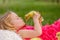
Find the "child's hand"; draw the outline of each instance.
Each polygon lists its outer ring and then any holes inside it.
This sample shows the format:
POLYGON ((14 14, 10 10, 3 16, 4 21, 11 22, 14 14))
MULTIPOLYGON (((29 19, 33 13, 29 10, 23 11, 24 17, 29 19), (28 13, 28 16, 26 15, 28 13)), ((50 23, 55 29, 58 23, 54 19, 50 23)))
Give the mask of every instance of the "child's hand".
POLYGON ((38 12, 34 12, 34 14, 33 19, 38 20, 39 20, 40 24, 43 20, 44 22, 44 20, 40 13, 38 12))
POLYGON ((33 18, 35 19, 39 19, 41 15, 40 16, 39 12, 34 12, 33 18))

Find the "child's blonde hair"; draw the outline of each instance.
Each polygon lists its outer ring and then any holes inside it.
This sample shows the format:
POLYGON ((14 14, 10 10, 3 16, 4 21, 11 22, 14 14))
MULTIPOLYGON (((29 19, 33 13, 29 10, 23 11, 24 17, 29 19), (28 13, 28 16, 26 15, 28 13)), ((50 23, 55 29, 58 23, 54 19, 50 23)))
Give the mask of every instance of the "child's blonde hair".
POLYGON ((11 19, 10 17, 12 12, 10 11, 8 12, 6 12, 0 19, 0 29, 7 30, 15 30, 15 27, 10 23, 11 19))

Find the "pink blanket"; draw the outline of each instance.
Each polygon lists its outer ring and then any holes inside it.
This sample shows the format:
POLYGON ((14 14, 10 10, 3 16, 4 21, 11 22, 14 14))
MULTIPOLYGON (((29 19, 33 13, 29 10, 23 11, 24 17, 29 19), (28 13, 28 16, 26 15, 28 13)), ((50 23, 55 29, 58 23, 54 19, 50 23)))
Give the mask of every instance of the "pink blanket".
MULTIPOLYGON (((43 40, 58 40, 56 36, 56 33, 60 32, 60 19, 54 22, 54 23, 50 25, 46 25, 42 27, 42 35, 39 35, 38 38, 41 38, 43 40)), ((22 29, 32 30, 35 29, 31 26, 27 26, 22 29)), ((30 40, 32 38, 27 38, 24 40, 30 40)))

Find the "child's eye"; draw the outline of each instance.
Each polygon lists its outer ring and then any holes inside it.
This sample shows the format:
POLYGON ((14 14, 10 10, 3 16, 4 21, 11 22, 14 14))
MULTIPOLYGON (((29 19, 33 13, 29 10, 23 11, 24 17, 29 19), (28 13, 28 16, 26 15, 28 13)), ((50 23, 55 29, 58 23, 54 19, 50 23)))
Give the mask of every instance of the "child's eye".
POLYGON ((17 19, 19 19, 18 17, 17 19))
POLYGON ((17 20, 21 18, 17 17, 17 20))

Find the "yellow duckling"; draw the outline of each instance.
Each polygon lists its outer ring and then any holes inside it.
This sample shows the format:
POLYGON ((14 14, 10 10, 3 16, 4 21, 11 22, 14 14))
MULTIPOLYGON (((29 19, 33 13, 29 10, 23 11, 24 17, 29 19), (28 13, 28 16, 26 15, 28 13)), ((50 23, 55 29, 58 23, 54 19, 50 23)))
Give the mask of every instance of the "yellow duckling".
POLYGON ((29 12, 29 13, 25 15, 25 19, 27 20, 31 18, 29 17, 33 17, 35 11, 33 11, 29 12))
POLYGON ((59 31, 56 35, 56 36, 58 39, 59 40, 60 40, 60 33, 59 31))
POLYGON ((24 16, 28 17, 27 16, 33 17, 31 16, 33 16, 35 11, 32 11, 30 12, 24 16))
POLYGON ((42 40, 39 38, 33 38, 30 40, 42 40))
MULTIPOLYGON (((29 13, 25 15, 25 19, 27 20, 31 18, 29 17, 33 17, 33 15, 37 13, 36 11, 33 11, 29 12, 29 13)), ((42 20, 39 21, 44 21, 43 17, 38 18, 42 20)))

